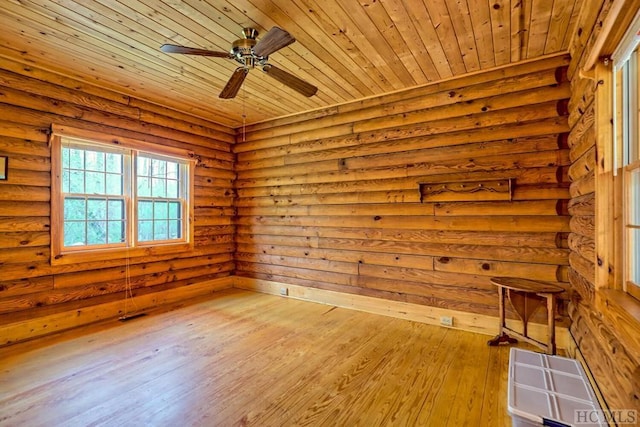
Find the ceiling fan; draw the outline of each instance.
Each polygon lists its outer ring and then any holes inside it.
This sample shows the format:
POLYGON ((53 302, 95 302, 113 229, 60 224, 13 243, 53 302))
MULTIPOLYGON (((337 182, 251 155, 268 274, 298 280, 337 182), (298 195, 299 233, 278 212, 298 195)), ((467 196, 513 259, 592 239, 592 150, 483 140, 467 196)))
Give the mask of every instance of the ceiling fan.
POLYGON ((249 71, 256 66, 261 67, 262 71, 271 77, 307 97, 313 96, 318 91, 316 87, 289 73, 268 63, 268 55, 295 42, 295 38, 286 31, 278 27, 272 27, 261 40, 257 41, 258 31, 252 28, 246 28, 242 29, 243 38, 234 41, 229 52, 215 51, 169 44, 165 44, 160 47, 161 52, 216 57, 232 59, 241 64, 234 72, 220 94, 220 98, 227 99, 234 98, 237 94, 249 71))

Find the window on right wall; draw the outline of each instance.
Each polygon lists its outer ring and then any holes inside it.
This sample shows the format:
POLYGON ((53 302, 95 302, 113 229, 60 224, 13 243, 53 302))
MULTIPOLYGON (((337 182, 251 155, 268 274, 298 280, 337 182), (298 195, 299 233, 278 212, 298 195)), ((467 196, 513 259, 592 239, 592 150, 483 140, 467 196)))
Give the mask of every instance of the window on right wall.
POLYGON ((616 168, 621 176, 622 188, 620 202, 621 213, 622 261, 624 266, 623 271, 623 281, 626 292, 640 300, 640 125, 640 14, 638 14, 618 47, 612 56, 614 71, 614 143, 616 150, 616 168))

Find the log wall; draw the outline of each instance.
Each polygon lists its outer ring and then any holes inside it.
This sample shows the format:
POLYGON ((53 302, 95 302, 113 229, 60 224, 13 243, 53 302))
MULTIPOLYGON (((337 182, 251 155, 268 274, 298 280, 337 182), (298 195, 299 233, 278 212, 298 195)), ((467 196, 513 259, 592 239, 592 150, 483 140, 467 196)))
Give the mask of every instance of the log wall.
POLYGON ((534 278, 568 285, 570 217, 568 213, 570 160, 567 139, 568 126, 567 103, 571 90, 566 78, 567 55, 554 57, 454 79, 411 90, 249 126, 234 147, 237 158, 237 230, 236 275, 240 276, 497 316, 497 295, 488 278, 501 275, 534 278))
MULTIPOLYGON (((8 181, 0 181, 0 333, 0 345, 64 327, 57 324, 41 322, 35 327, 29 321, 76 310, 75 321, 67 321, 69 327, 83 322, 80 316, 90 312, 91 308, 123 300, 125 285, 129 281, 134 296, 146 296, 146 307, 162 300, 159 292, 170 292, 172 301, 192 294, 192 288, 181 293, 180 288, 230 275, 234 268, 233 181, 235 177, 231 144, 234 140, 234 131, 204 120, 154 105, 3 59, 0 65, 0 155, 9 157, 8 181), (50 149, 47 142, 52 123, 103 132, 109 134, 192 150, 200 158, 195 173, 195 246, 192 251, 171 255, 80 263, 75 265, 51 266, 50 261, 50 149), (6 325, 21 323, 22 332, 6 332, 19 330, 6 325)), ((95 320, 107 314, 96 315, 90 318, 95 320)))
MULTIPOLYGON (((596 248, 596 198, 600 196, 609 199, 611 188, 598 179, 598 164, 602 168, 606 154, 597 150, 597 126, 598 116, 595 106, 599 82, 595 75, 584 75, 584 65, 592 51, 614 2, 610 1, 595 0, 587 2, 582 9, 571 47, 572 60, 568 72, 571 82, 572 94, 569 106, 569 122, 571 129, 569 139, 571 166, 569 173, 571 180, 569 210, 571 216, 569 242, 571 252, 570 257, 569 278, 574 294, 568 309, 571 321, 570 331, 578 347, 597 383, 609 408, 614 409, 640 409, 640 347, 637 342, 640 330, 637 320, 624 318, 622 306, 612 303, 619 297, 611 298, 605 284, 597 284, 596 275, 611 276, 616 268, 608 262, 609 256, 604 248, 596 248), (609 300, 608 308, 597 303, 603 300, 609 300)), ((610 223, 604 232, 610 234, 615 233, 610 223)), ((622 6, 622 14, 631 15, 626 12, 634 8, 622 6)), ((604 86, 601 91, 610 90, 604 86)))

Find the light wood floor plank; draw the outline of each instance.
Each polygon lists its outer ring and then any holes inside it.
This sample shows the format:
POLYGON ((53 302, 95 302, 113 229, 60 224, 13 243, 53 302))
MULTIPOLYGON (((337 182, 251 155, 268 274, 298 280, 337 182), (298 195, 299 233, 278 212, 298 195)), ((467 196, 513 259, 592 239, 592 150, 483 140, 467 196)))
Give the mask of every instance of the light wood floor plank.
POLYGON ((282 425, 319 426, 454 426, 511 425, 506 409, 507 347, 487 347, 486 336, 318 304, 238 290, 226 290, 208 299, 197 300, 171 311, 160 311, 126 322, 104 323, 0 349, 0 426, 141 426, 278 426, 282 425))

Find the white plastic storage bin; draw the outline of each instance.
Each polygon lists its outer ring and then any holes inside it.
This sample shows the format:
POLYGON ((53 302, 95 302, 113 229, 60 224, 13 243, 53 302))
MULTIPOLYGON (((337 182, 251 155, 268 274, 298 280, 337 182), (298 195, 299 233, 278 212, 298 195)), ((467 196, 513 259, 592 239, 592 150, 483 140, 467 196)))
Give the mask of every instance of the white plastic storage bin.
POLYGON ((592 388, 580 363, 573 359, 537 353, 512 347, 510 355, 508 387, 508 410, 512 418, 513 426, 608 426, 592 388))

